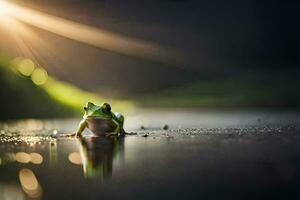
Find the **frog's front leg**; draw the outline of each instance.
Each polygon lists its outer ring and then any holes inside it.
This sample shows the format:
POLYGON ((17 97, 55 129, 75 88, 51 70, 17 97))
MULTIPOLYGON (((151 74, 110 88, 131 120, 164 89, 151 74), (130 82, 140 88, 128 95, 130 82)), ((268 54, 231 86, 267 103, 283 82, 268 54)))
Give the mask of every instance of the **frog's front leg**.
POLYGON ((114 131, 116 135, 121 136, 125 136, 125 133, 126 135, 124 128, 123 130, 123 126, 118 126, 115 131, 114 131))
POLYGON ((81 137, 81 135, 85 128, 87 127, 87 123, 85 119, 83 119, 80 123, 76 132, 75 136, 77 137, 81 137))
POLYGON ((125 136, 126 133, 123 127, 121 127, 120 130, 119 135, 121 136, 125 136))
POLYGON ((117 126, 115 130, 113 132, 109 133, 106 134, 106 137, 117 136, 124 136, 125 134, 125 132, 122 126, 117 126))

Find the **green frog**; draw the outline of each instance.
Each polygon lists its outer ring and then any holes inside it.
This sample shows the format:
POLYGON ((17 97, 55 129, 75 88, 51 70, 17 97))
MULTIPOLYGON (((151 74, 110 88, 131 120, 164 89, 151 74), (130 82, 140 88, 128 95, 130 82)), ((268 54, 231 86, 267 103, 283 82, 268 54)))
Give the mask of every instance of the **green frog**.
POLYGON ((75 134, 77 137, 81 137, 83 132, 85 128, 87 128, 93 132, 96 136, 121 136, 125 135, 125 132, 123 128, 124 120, 124 116, 121 114, 116 112, 112 112, 111 110, 111 106, 107 103, 103 103, 103 105, 102 106, 98 106, 90 102, 89 101, 85 107, 84 106, 85 113, 82 120, 79 125, 77 130, 75 134))

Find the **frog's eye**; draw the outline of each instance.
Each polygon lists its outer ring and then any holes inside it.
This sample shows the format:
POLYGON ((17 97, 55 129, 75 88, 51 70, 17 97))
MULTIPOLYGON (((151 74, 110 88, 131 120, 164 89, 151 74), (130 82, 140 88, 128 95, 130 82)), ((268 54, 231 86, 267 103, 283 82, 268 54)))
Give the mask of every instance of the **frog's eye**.
POLYGON ((87 107, 84 107, 85 112, 87 109, 87 107))
POLYGON ((111 107, 108 103, 104 103, 103 106, 104 111, 107 113, 109 113, 111 111, 111 107))

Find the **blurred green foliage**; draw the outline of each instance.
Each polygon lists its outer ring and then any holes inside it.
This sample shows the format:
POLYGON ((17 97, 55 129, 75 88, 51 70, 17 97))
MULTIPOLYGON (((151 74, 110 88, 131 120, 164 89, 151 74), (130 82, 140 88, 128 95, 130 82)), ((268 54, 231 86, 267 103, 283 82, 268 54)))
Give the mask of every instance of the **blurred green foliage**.
POLYGON ((24 76, 20 74, 12 63, 3 58, 0 58, 0 85, 1 99, 0 101, 2 109, 0 116, 1 121, 2 120, 21 118, 44 118, 63 117, 80 116, 83 112, 83 106, 89 101, 95 102, 96 104, 100 104, 105 101, 109 101, 115 110, 122 111, 132 108, 133 104, 128 101, 119 101, 109 100, 92 93, 84 91, 70 84, 62 82, 50 77, 45 84, 38 86, 33 83, 30 77, 24 76))
POLYGON ((109 102, 112 106, 114 111, 125 112, 133 108, 135 106, 134 105, 131 101, 127 100, 122 100, 109 99, 90 92, 84 91, 73 85, 62 81, 59 81, 55 79, 50 77, 46 83, 41 86, 42 89, 54 100, 60 104, 71 108, 75 110, 80 113, 84 112, 83 111, 83 106, 89 101, 99 105, 105 102, 109 102))
POLYGON ((39 87, 32 83, 31 79, 18 75, 10 65, 11 64, 4 59, 1 59, 0 64, 0 83, 1 99, 0 101, 2 109, 0 116, 0 119, 29 118, 28 117, 44 118, 51 117, 61 117, 73 115, 77 112, 76 111, 68 107, 62 105, 53 100, 43 89, 39 87))

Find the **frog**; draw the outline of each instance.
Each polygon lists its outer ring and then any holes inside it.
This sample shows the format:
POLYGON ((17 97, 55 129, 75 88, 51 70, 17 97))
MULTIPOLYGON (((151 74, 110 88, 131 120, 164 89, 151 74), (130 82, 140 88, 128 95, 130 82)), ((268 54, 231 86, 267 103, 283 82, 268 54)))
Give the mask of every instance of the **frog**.
POLYGON ((88 102, 84 108, 84 112, 83 119, 81 120, 75 133, 75 137, 82 137, 82 133, 87 127, 94 135, 102 137, 103 136, 107 137, 112 136, 117 136, 117 137, 126 135, 123 127, 124 123, 124 117, 121 113, 117 112, 112 112, 111 107, 109 103, 104 103, 100 106, 97 105, 91 102, 88 102))

